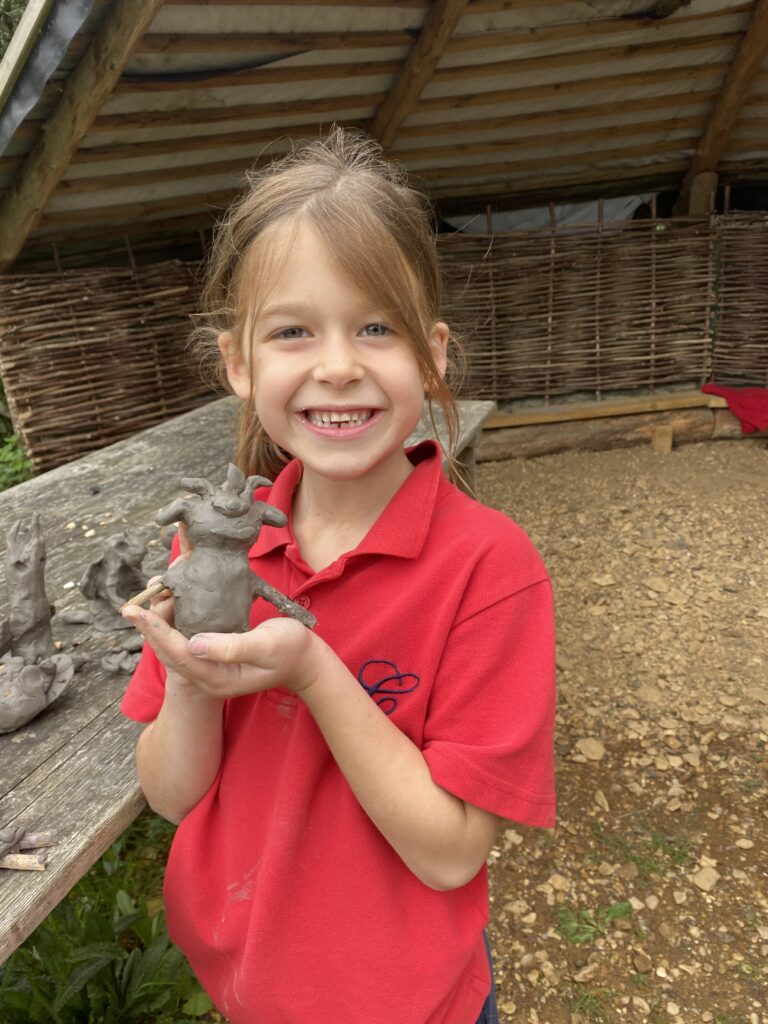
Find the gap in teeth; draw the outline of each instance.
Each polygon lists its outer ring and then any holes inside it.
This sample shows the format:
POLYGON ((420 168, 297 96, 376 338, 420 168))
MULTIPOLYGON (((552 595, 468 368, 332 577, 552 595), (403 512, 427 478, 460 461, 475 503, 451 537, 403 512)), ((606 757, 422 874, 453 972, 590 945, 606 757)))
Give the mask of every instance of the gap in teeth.
POLYGON ((370 419, 372 412, 367 410, 336 412, 323 412, 312 410, 307 410, 306 414, 308 419, 315 425, 328 426, 335 426, 339 429, 360 425, 370 419))

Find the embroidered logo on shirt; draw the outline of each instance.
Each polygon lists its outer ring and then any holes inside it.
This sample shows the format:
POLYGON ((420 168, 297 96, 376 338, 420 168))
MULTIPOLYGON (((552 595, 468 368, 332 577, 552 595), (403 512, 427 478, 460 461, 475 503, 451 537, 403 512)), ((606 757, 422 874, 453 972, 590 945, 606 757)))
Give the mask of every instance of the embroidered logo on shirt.
POLYGON ((385 660, 370 660, 362 665, 357 677, 360 684, 386 714, 391 715, 398 705, 398 698, 402 695, 413 692, 419 685, 420 677, 412 673, 401 672, 393 661, 385 660))

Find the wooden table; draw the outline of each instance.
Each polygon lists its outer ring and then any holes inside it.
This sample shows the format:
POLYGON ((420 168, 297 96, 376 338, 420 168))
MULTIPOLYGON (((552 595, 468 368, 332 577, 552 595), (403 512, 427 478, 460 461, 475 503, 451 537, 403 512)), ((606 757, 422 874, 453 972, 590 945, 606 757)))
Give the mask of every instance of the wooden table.
MULTIPOLYGON (((122 630, 105 636, 88 627, 54 624, 54 636, 91 658, 64 694, 45 712, 14 733, 0 735, 0 826, 23 822, 30 831, 57 829, 61 837, 44 872, 0 871, 0 964, 16 949, 145 806, 134 771, 134 748, 141 726, 122 717, 117 707, 128 677, 106 673, 99 664, 103 654, 120 643, 122 630)), ((126 529, 150 539, 144 570, 159 571, 168 559, 152 521, 158 509, 183 492, 178 483, 180 476, 202 476, 221 481, 231 455, 235 400, 226 397, 0 493, 0 535, 3 539, 13 521, 39 511, 47 548, 46 589, 57 610, 87 605, 76 585, 87 565, 100 555, 107 538, 126 529)), ((474 445, 487 415, 496 407, 494 402, 461 402, 460 458, 471 483, 474 471, 474 445)), ((0 564, 0 594, 5 594, 5 563, 0 564)), ((1 615, 7 615, 7 597, 3 598, 1 615)))

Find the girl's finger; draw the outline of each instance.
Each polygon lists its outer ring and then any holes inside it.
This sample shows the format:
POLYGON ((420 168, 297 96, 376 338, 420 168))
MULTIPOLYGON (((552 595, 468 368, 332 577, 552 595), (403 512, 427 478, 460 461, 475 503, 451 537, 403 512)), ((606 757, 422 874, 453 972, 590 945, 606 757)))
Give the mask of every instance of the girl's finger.
POLYGON ((188 650, 188 642, 184 636, 174 629, 164 617, 153 610, 145 610, 132 606, 126 606, 122 616, 132 623, 154 650, 158 657, 167 667, 171 667, 183 674, 186 667, 187 671, 194 660, 190 656, 188 650))

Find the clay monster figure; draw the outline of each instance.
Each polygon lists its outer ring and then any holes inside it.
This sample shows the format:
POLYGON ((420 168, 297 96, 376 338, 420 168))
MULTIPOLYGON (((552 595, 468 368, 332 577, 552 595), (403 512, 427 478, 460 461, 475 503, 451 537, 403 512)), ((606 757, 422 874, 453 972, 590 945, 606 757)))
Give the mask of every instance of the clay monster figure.
POLYGON ((6 569, 10 609, 10 616, 2 633, 5 639, 0 675, 0 733, 10 732, 27 723, 52 703, 67 688, 75 673, 74 661, 67 655, 56 652, 51 629, 51 608, 44 586, 45 546, 39 515, 35 513, 29 521, 19 520, 13 524, 7 535, 6 569))
POLYGON ((266 599, 281 612, 295 618, 311 629, 316 623, 315 617, 256 575, 250 568, 248 554, 263 525, 282 526, 288 521, 281 511, 263 502, 253 501, 253 493, 257 487, 270 485, 270 481, 257 476, 246 477, 235 465, 229 464, 226 482, 218 489, 202 478, 183 478, 180 484, 196 496, 174 501, 158 513, 155 521, 162 527, 179 521, 186 524, 192 550, 174 563, 162 576, 162 583, 174 593, 175 627, 188 638, 201 631, 220 632, 246 632, 249 628, 249 615, 252 602, 257 595, 266 599))

